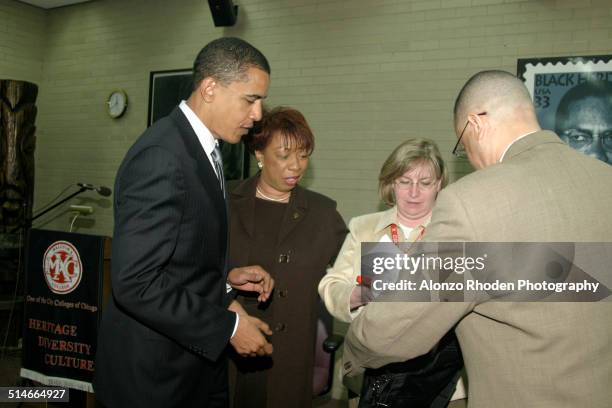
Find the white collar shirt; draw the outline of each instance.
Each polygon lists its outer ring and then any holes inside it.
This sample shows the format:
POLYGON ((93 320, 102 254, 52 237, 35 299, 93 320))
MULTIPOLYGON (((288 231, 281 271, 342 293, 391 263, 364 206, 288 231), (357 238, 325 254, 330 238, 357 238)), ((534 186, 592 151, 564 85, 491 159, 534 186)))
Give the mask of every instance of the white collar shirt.
MULTIPOLYGON (((212 157, 212 153, 218 144, 218 141, 200 119, 187 104, 183 99, 179 105, 179 107, 186 117, 194 131, 215 173, 216 173, 216 167, 212 157)), ((218 179, 220 176, 218 173, 217 175, 218 179)))

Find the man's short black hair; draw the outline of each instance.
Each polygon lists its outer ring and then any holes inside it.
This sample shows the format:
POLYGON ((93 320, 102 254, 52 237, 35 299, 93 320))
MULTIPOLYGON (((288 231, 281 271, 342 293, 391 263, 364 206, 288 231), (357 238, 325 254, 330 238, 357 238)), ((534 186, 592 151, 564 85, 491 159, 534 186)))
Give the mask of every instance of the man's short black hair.
POLYGON ((226 85, 235 81, 244 79, 247 70, 254 67, 262 70, 270 74, 271 70, 268 62, 264 55, 257 49, 247 42, 241 39, 233 37, 224 37, 212 41, 205 46, 199 53, 194 61, 193 72, 193 89, 196 89, 204 78, 211 77, 220 82, 226 85))

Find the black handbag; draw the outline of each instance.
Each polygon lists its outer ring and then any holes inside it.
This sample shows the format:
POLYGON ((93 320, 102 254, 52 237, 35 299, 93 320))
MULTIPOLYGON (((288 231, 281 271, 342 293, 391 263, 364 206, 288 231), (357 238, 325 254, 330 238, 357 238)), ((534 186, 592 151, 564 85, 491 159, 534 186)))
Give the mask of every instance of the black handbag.
POLYGON ((463 366, 463 360, 458 342, 453 329, 442 338, 436 347, 426 354, 405 362, 393 363, 377 369, 366 369, 358 408, 440 408, 447 407, 454 392, 463 366))

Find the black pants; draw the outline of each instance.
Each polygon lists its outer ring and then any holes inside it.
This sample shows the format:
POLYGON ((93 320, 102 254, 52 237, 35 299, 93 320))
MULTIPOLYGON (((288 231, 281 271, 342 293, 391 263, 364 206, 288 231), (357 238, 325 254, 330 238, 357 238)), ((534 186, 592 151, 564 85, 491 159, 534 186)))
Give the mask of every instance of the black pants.
POLYGON ((441 340, 435 348, 426 354, 405 362, 390 364, 377 369, 370 369, 366 370, 358 408, 440 408, 447 407, 456 387, 463 361, 458 341, 452 329, 441 340))

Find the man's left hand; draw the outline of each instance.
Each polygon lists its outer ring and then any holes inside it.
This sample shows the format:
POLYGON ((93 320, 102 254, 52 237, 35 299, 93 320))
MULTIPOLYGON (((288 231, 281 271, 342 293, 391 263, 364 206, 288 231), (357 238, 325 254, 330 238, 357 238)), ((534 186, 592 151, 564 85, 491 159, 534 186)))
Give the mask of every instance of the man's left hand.
POLYGON ((259 293, 258 301, 263 302, 267 301, 274 287, 274 280, 266 270, 256 264, 252 266, 241 267, 232 269, 229 273, 227 282, 235 289, 243 291, 250 291, 259 293))

